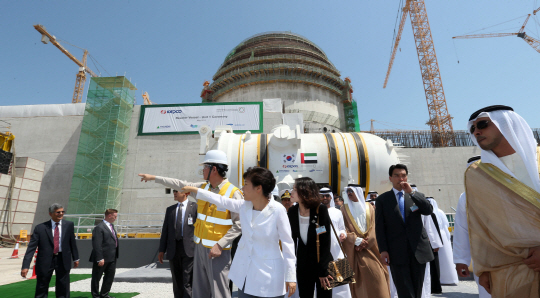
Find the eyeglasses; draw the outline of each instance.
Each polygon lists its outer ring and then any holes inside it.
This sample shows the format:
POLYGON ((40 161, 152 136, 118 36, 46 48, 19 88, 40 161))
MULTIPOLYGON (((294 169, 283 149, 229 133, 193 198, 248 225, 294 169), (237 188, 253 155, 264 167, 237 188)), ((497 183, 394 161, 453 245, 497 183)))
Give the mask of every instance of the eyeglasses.
POLYGON ((323 194, 322 197, 330 197, 330 195, 328 194, 323 194))
POLYGON ((67 211, 57 211, 54 213, 59 214, 63 214, 67 211))
POLYGON ((173 193, 178 193, 178 190, 173 190, 173 193))
POLYGON ((484 120, 477 122, 476 125, 472 125, 470 129, 470 134, 474 134, 475 129, 477 128, 481 130, 487 128, 488 124, 492 121, 487 120, 484 120))

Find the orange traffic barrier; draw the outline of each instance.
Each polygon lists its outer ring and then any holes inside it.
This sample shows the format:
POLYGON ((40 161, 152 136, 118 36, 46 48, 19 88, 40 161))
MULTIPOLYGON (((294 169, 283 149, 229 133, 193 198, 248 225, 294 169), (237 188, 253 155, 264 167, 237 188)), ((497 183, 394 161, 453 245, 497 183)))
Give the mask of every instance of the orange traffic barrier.
POLYGON ((36 262, 38 251, 38 249, 36 248, 34 263, 32 276, 28 279, 35 279, 37 278, 36 273, 36 262))
POLYGON ((11 257, 9 258, 12 259, 17 259, 19 258, 18 254, 19 248, 19 241, 17 241, 16 246, 15 246, 11 257))

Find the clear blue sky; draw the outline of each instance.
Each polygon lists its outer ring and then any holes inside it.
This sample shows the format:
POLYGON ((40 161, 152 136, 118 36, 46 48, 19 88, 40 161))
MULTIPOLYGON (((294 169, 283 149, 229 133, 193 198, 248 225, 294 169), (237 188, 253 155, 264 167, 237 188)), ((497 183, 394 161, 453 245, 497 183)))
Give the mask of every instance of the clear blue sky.
MULTIPOLYGON (((374 119, 381 122, 374 125, 378 129, 427 129, 428 114, 410 20, 406 24, 387 89, 382 88, 389 60, 400 0, 368 1, 264 1, 260 0, 240 1, 103 1, 3 1, 0 23, 0 75, 1 105, 22 105, 70 103, 78 67, 53 45, 40 43, 40 34, 33 28, 33 24, 42 24, 56 37, 88 50, 111 75, 125 75, 138 86, 137 100, 140 105, 142 91, 148 91, 152 100, 157 103, 198 103, 203 81, 211 79, 228 52, 243 40, 257 33, 269 31, 291 31, 302 35, 319 45, 342 74, 351 78, 361 123, 374 119), (384 126, 382 122, 401 124, 384 126)), ((509 104, 530 123, 531 127, 540 128, 540 54, 519 38, 511 37, 484 39, 452 40, 452 36, 461 35, 522 16, 516 20, 476 33, 517 32, 528 14, 540 6, 540 0, 503 1, 471 0, 438 1, 425 0, 450 114, 454 117, 454 129, 465 129, 468 116, 479 108, 493 104, 509 104)), ((526 33, 540 40, 540 12, 528 22, 526 33)), ((63 43, 76 57, 82 58, 82 50, 63 43)), ((93 63, 87 65, 97 72, 93 63)), ((361 127, 369 129, 369 122, 361 127)))

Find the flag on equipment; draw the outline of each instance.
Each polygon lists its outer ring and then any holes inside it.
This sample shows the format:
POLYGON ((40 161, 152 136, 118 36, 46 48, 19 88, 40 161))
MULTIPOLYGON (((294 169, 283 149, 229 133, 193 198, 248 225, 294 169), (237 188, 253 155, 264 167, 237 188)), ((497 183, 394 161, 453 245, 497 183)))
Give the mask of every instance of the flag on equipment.
POLYGON ((301 153, 301 163, 305 164, 310 163, 317 163, 317 153, 301 153))

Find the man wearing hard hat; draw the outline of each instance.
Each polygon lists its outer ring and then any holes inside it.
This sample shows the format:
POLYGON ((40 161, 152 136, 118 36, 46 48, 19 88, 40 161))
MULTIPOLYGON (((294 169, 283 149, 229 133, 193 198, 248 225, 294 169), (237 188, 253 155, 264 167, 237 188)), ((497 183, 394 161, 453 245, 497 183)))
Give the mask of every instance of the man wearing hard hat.
MULTIPOLYGON (((239 215, 228 210, 220 208, 201 199, 198 203, 198 215, 195 224, 194 238, 195 246, 192 291, 192 297, 203 298, 231 298, 228 275, 231 261, 231 247, 234 239, 241 234, 239 215)), ((169 178, 147 174, 139 174, 141 181, 148 181, 155 180, 155 182, 180 191, 184 186, 192 186, 204 189, 232 199, 243 200, 243 195, 240 190, 227 180, 226 175, 228 168, 228 162, 225 152, 218 150, 211 150, 206 153, 203 163, 203 176, 208 181, 204 182, 193 183, 177 179, 169 178)))

